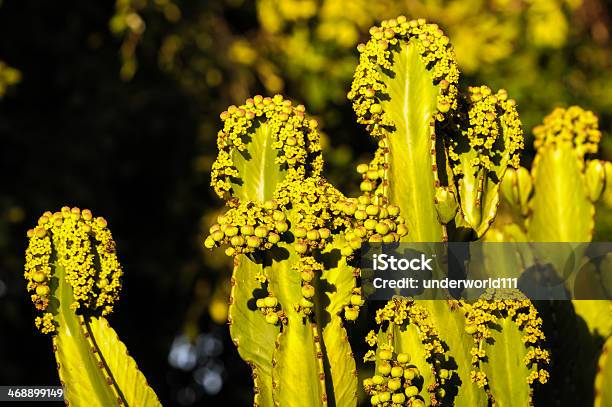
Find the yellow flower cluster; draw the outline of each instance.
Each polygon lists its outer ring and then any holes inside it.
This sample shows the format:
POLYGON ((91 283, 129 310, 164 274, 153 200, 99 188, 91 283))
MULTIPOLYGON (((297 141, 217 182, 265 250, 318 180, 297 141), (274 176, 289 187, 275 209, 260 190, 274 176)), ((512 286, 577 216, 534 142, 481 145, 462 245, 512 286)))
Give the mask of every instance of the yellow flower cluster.
POLYGON ((279 94, 271 98, 258 95, 247 100, 244 105, 238 107, 233 105, 220 114, 223 121, 223 129, 218 133, 217 142, 219 153, 212 167, 211 185, 221 198, 226 198, 233 195, 232 186, 232 181, 239 179, 241 175, 234 165, 234 154, 246 154, 250 143, 256 135, 256 130, 262 126, 267 126, 273 142, 272 147, 278 151, 275 163, 289 170, 296 170, 300 169, 308 175, 319 175, 323 165, 319 135, 317 129, 317 122, 306 117, 304 105, 293 106, 291 100, 286 100, 279 94))
POLYGON ((491 336, 491 328, 498 324, 499 319, 510 318, 523 333, 522 339, 528 351, 524 359, 525 365, 529 368, 533 368, 526 380, 531 384, 536 380, 543 384, 548 380, 548 373, 544 368, 550 361, 549 352, 540 346, 546 340, 542 328, 542 321, 532 303, 520 293, 513 290, 488 290, 473 304, 463 304, 466 311, 466 333, 473 335, 474 345, 471 350, 473 370, 470 379, 480 387, 487 386, 487 377, 482 368, 482 363, 486 363, 486 353, 483 346, 491 336))
POLYGON ((230 245, 224 252, 228 255, 251 253, 257 250, 268 249, 279 242, 282 234, 288 230, 289 226, 284 212, 273 199, 262 203, 253 201, 245 201, 237 203, 230 200, 230 204, 236 204, 225 213, 217 218, 217 222, 209 230, 210 234, 205 240, 204 244, 206 248, 211 248, 225 244, 230 245))
POLYGON ((425 358, 432 366, 436 382, 429 385, 426 390, 432 394, 431 399, 432 405, 436 405, 445 398, 446 392, 444 386, 454 373, 440 366, 440 362, 443 358, 444 350, 436 329, 426 309, 412 300, 400 297, 395 297, 376 313, 376 321, 382 331, 382 341, 378 343, 378 336, 374 331, 370 331, 365 339, 367 344, 372 347, 376 347, 376 351, 372 350, 368 351, 364 357, 364 361, 377 361, 377 371, 375 375, 364 380, 363 385, 372 405, 401 405, 424 406, 424 399, 419 395, 424 389, 425 384, 422 379, 418 368, 409 364, 411 358, 410 354, 398 352, 394 355, 393 340, 393 335, 401 335, 408 334, 405 329, 409 324, 414 324, 425 353, 425 358), (386 323, 387 327, 382 326, 386 323))
POLYGON ((357 198, 349 198, 341 203, 341 209, 344 215, 351 219, 351 224, 344 234, 346 245, 341 249, 343 256, 348 256, 352 255, 354 251, 360 249, 363 242, 381 242, 390 243, 397 242, 408 233, 405 221, 400 215, 400 208, 395 205, 384 203, 382 197, 376 196, 371 196, 367 193, 357 198))
POLYGON ((377 341, 377 336, 375 331, 373 330, 372 330, 366 335, 365 340, 365 341, 370 347, 374 347, 377 341))
POLYGON ((384 136, 379 139, 378 146, 374 154, 372 161, 368 164, 364 163, 357 166, 357 171, 362 177, 362 181, 360 185, 360 190, 366 194, 379 194, 384 195, 385 192, 384 187, 386 184, 388 176, 387 172, 388 168, 388 149, 385 142, 386 140, 384 136))
POLYGON ((476 156, 472 158, 469 164, 474 168, 480 167, 490 170, 505 162, 512 167, 518 168, 520 161, 520 152, 524 146, 524 139, 521 124, 514 99, 509 99, 507 93, 503 88, 494 95, 489 87, 485 86, 470 87, 465 102, 467 113, 458 113, 456 119, 460 124, 461 134, 456 137, 450 137, 449 150, 449 155, 455 175, 460 175, 464 168, 459 164, 461 160, 461 153, 466 150, 465 142, 469 145, 469 151, 476 151, 476 156))
POLYGON ((527 379, 527 383, 531 385, 532 384, 537 381, 538 382, 542 384, 544 384, 548 382, 550 375, 548 371, 544 369, 539 369, 541 370, 536 370, 531 372, 528 377, 527 379))
POLYGON ((488 383, 487 377, 485 373, 481 371, 476 371, 472 370, 470 373, 470 380, 474 383, 480 388, 484 388, 488 383))
POLYGON ((314 307, 313 298, 315 294, 314 279, 320 277, 324 269, 323 265, 317 261, 313 256, 301 256, 297 262, 292 265, 292 270, 300 274, 302 282, 301 285, 301 291, 302 297, 299 304, 294 307, 304 316, 311 315, 314 307))
POLYGON ((290 209, 291 230, 295 238, 294 247, 298 254, 304 254, 313 249, 322 249, 332 239, 332 234, 342 228, 346 227, 348 223, 343 217, 339 216, 340 212, 339 202, 343 200, 344 196, 324 178, 317 176, 302 178, 289 178, 280 184, 274 195, 275 200, 283 207, 290 209))
MULTIPOLYGON (((114 241, 104 218, 94 218, 91 212, 86 209, 82 211, 78 208, 64 207, 57 213, 45 212, 40 218, 36 227, 28 231, 29 243, 26 253, 26 260, 24 277, 28 280, 27 288, 32 294, 32 299, 37 309, 43 311, 49 309, 49 299, 54 289, 50 282, 55 275, 63 276, 64 280, 58 284, 71 284, 74 302, 70 306, 75 310, 82 308, 104 315, 111 313, 114 303, 118 300, 121 287, 122 270, 117 258, 114 241)), ((50 332, 54 313, 47 313, 35 323, 44 332, 50 332)))
POLYGON ((53 333, 57 330, 54 322, 53 314, 48 312, 44 313, 42 317, 35 317, 35 324, 36 326, 42 333, 47 334, 53 333))
MULTIPOLYGON (((29 231, 28 234, 30 241, 25 255, 26 259, 24 276, 27 281, 27 290, 32 293, 31 298, 37 310, 41 311, 46 310, 49 304, 49 295, 52 291, 49 283, 52 275, 50 260, 52 252, 51 239, 47 234, 46 229, 38 227, 37 229, 29 231)), ((41 222, 47 222, 47 218, 40 218, 39 226, 41 222)))
POLYGON ((365 303, 365 301, 362 296, 362 287, 354 287, 351 293, 349 301, 349 305, 344 306, 344 313, 345 319, 351 321, 355 321, 358 317, 361 306, 365 303))
MULTIPOLYGON (((424 399, 418 394, 422 392, 424 385, 420 371, 416 366, 410 365, 411 355, 407 353, 399 353, 394 356, 392 346, 381 346, 378 351, 378 359, 379 361, 375 375, 364 379, 363 384, 365 392, 370 396, 370 403, 374 406, 378 405, 383 406, 399 406, 403 405, 418 406, 424 406, 424 399)), ((372 358, 376 360, 376 355, 372 350, 372 358)))
POLYGON ((533 131, 535 137, 534 146, 537 149, 550 145, 559 145, 565 143, 573 145, 581 158, 586 154, 595 154, 598 150, 598 145, 602 135, 599 129, 597 116, 592 111, 584 110, 578 106, 572 106, 566 109, 558 108, 544 118, 543 124, 535 127, 533 131))
POLYGON ((271 294, 266 297, 256 299, 256 306, 263 314, 267 323, 275 325, 279 322, 279 316, 283 314, 279 309, 279 303, 277 298, 271 294))
POLYGON ((438 336, 438 331, 429 315, 426 308, 412 300, 401 297, 395 297, 386 304, 384 308, 377 310, 375 319, 377 324, 381 325, 386 321, 399 326, 413 324, 418 328, 419 338, 424 345, 426 359, 430 359, 436 355, 442 355, 444 350, 438 336))
POLYGON ((359 123, 365 124, 372 135, 378 137, 384 135, 383 127, 393 127, 393 122, 383 110, 380 101, 388 97, 383 75, 385 70, 391 70, 394 54, 408 43, 415 45, 423 60, 424 65, 431 71, 434 83, 440 90, 437 103, 438 112, 435 117, 441 122, 444 118, 444 113, 457 107, 457 86, 459 75, 453 50, 448 38, 436 24, 428 24, 422 19, 408 21, 403 15, 396 19, 386 20, 382 22, 380 27, 375 26, 370 29, 371 39, 365 44, 359 44, 360 61, 355 73, 348 97, 352 101, 359 123))
POLYGON ((344 236, 346 243, 342 249, 343 255, 350 256, 361 247, 363 242, 383 242, 388 243, 397 242, 409 232, 400 213, 400 207, 390 204, 386 195, 388 161, 385 135, 378 140, 378 147, 372 160, 369 164, 364 163, 357 166, 357 171, 362 177, 360 188, 363 194, 357 198, 349 198, 340 203, 341 212, 350 222, 344 236))

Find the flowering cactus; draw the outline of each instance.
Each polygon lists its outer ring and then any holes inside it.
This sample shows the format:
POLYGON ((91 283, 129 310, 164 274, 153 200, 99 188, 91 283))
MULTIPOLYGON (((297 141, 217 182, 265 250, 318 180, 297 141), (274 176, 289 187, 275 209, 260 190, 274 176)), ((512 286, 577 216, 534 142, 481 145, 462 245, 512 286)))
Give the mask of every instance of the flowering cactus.
MULTIPOLYGON (((212 184, 219 196, 226 199, 228 209, 211 228, 205 244, 208 248, 227 243, 226 255, 235 256, 229 314, 231 335, 242 357, 252 366, 255 388, 255 405, 324 405, 330 397, 339 405, 356 405, 356 370, 341 315, 354 320, 363 301, 355 279, 356 270, 351 265, 352 247, 361 246, 361 239, 373 233, 363 227, 364 222, 385 210, 383 205, 369 203, 371 216, 366 213, 363 220, 356 200, 348 200, 321 176, 322 160, 316 121, 306 117, 303 105, 295 106, 278 95, 272 98, 256 96, 240 107, 232 106, 220 116, 225 124, 218 137, 219 155, 213 166, 212 184), (354 235, 348 242, 344 233, 358 228, 361 238, 354 235)), ((381 220, 380 232, 396 241, 400 236, 392 231, 401 221, 396 210, 381 220)))
MULTIPOLYGON (((595 116, 578 108, 556 111, 535 131, 537 155, 531 173, 518 165, 524 138, 515 103, 503 89, 496 92, 485 86, 458 89, 459 75, 450 41, 435 24, 398 17, 370 30, 371 40, 358 46, 360 59, 349 94, 358 120, 379 143, 371 162, 356 166, 362 177, 360 197, 347 197, 322 177, 323 162, 317 122, 306 115, 305 108, 278 95, 271 97, 256 96, 222 113, 223 128, 218 132, 218 157, 213 164, 211 186, 227 206, 204 240, 205 248, 225 247, 225 254, 234 258, 229 313, 230 334, 241 356, 252 367, 255 406, 357 406, 358 397, 357 371, 344 323, 357 319, 368 292, 357 263, 364 242, 405 243, 484 239, 488 240, 587 241, 592 237, 594 204, 606 191, 606 180, 612 171, 610 164, 584 157, 596 151, 600 136, 595 116), (493 225, 502 194, 510 211, 493 225), (567 188, 574 192, 570 198, 558 194, 567 188), (554 209, 549 207, 550 196, 557 196, 554 209)), ((534 405, 534 388, 549 381, 550 352, 544 348, 546 326, 533 303, 515 290, 490 290, 474 301, 449 299, 428 300, 394 297, 376 311, 376 328, 364 338, 371 348, 363 359, 376 365, 374 374, 363 381, 363 388, 373 406, 441 406, 534 405)), ((159 405, 156 397, 104 318, 118 299, 122 272, 106 222, 85 210, 62 208, 62 212, 44 214, 29 235, 25 274, 35 307, 42 312, 35 322, 42 332, 52 334, 67 400, 77 405, 159 405)), ((609 334, 609 303, 575 302, 574 307, 592 330, 609 334)), ((609 365, 605 349, 600 356, 595 402, 606 406, 609 365)))
MULTIPOLYGON (((230 331, 242 357, 252 366, 255 386, 255 405, 356 405, 355 365, 342 321, 356 319, 363 302, 355 253, 363 242, 444 242, 450 238, 472 239, 482 236, 494 219, 499 199, 498 188, 507 168, 517 166, 523 137, 514 102, 503 89, 495 94, 486 86, 469 88, 466 96, 460 95, 457 85, 459 77, 450 41, 436 25, 400 17, 371 29, 372 40, 358 47, 361 57, 349 95, 358 119, 379 142, 372 162, 356 167, 362 177, 360 197, 348 199, 321 177, 322 163, 315 122, 306 117, 303 106, 295 107, 279 95, 273 98, 253 97, 240 107, 232 106, 220 115, 224 125, 218 136, 219 156, 213 166, 212 185, 219 196, 225 199, 228 209, 211 228, 205 247, 227 245, 226 254, 235 256, 230 303, 230 331)), ((539 347, 542 337, 538 315, 528 300, 502 298, 488 306, 498 293, 476 303, 395 299, 377 313, 378 333, 370 333, 366 341, 377 349, 367 353, 366 360, 376 361, 378 373, 363 383, 373 405, 418 405, 427 399, 431 404, 486 405, 492 401, 528 403, 531 397, 530 384, 547 381, 546 352, 539 347), (524 375, 524 381, 509 393, 508 371, 524 375), (510 357, 509 347, 523 349, 523 358, 510 357), (502 333, 490 328, 495 323, 504 327, 502 333), (499 363, 489 363, 494 354, 499 363)))
MULTIPOLYGON (((597 116, 575 105, 566 109, 558 108, 545 118, 543 124, 534 128, 536 154, 531 171, 521 167, 515 171, 511 170, 503 180, 502 189, 508 212, 497 222, 487 239, 501 241, 574 242, 590 242, 593 236, 595 204, 609 188, 608 181, 612 173, 612 164, 598 159, 588 159, 589 155, 597 153, 601 137, 597 116)), ((571 400, 576 403, 590 403, 595 377, 595 360, 602 351, 603 340, 612 334, 612 301, 574 300, 570 305, 558 303, 540 305, 545 320, 567 321, 561 325, 552 325, 548 328, 552 354, 560 368, 568 372, 572 385, 568 386, 563 383, 564 376, 553 380, 549 389, 552 393, 550 398, 560 401, 571 400), (580 351, 581 357, 571 367, 563 355, 580 351), (581 326, 586 322, 586 330, 581 326)))
MULTIPOLYGON (((483 236, 494 219, 499 201, 499 185, 507 169, 518 166, 518 153, 523 146, 522 130, 514 102, 503 89, 495 93, 485 86, 469 88, 464 96, 457 90, 459 76, 453 51, 448 39, 436 25, 420 20, 408 21, 401 16, 371 29, 372 38, 367 44, 359 46, 360 60, 349 96, 359 120, 380 143, 373 162, 386 169, 374 192, 399 207, 410 232, 400 240, 407 242, 434 242, 471 239, 483 236)), ((547 382, 547 353, 542 348, 541 320, 528 300, 493 293, 473 304, 462 301, 393 300, 377 313, 378 333, 372 331, 366 339, 373 348, 364 359, 376 362, 377 374, 363 383, 373 405, 405 404, 409 405, 448 404, 476 406, 491 403, 525 405, 531 401, 531 385, 547 382), (407 372, 403 382, 392 374, 400 368, 407 372), (494 323, 502 327, 501 332, 489 328, 494 323), (515 375, 524 376, 524 381, 516 381, 515 375), (402 360, 411 357, 410 365, 402 360)))
POLYGON ((66 404, 81 406, 117 406, 122 405, 157 406, 161 404, 132 359, 128 354, 126 348, 104 317, 112 312, 113 306, 118 299, 121 286, 122 269, 117 258, 114 241, 103 217, 94 218, 90 210, 64 207, 57 213, 45 212, 40 218, 36 227, 28 232, 29 244, 26 253, 25 276, 32 301, 40 315, 34 321, 41 332, 51 335, 60 380, 64 388, 66 404))

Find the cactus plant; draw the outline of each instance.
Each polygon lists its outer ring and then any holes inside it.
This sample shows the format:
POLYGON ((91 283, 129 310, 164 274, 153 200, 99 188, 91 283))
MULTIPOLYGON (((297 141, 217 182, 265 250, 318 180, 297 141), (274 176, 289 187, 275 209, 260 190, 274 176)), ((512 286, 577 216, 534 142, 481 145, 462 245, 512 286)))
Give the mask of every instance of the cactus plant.
MULTIPOLYGON (((486 240, 590 241, 594 201, 604 193, 609 164, 598 161, 584 162, 586 154, 595 152, 600 135, 593 115, 576 108, 557 111, 535 130, 538 153, 531 174, 518 164, 524 138, 514 100, 503 90, 494 92, 486 85, 459 90, 459 75, 451 43, 437 25, 400 16, 371 29, 371 40, 358 46, 360 59, 349 94, 359 123, 379 142, 371 162, 356 166, 362 177, 359 197, 347 197, 322 176, 323 160, 317 122, 306 114, 305 109, 280 95, 265 97, 258 95, 221 113, 222 127, 217 137, 218 155, 213 165, 211 186, 227 206, 203 242, 207 249, 224 246, 226 255, 234 258, 228 319, 232 340, 252 370, 255 406, 355 406, 358 402, 357 366, 344 324, 358 318, 368 293, 358 262, 362 243, 438 243, 453 240, 486 240), (502 195, 510 209, 492 228, 502 195), (547 210, 550 195, 560 197, 554 210, 547 210), (570 200, 559 196, 565 187, 576 191, 570 200)), ((373 406, 451 406, 534 405, 534 390, 549 380, 550 352, 544 348, 546 327, 536 306, 518 291, 490 290, 474 301, 452 299, 446 292, 437 301, 395 297, 375 311, 375 328, 364 338, 371 348, 363 360, 374 363, 375 373, 363 381, 363 388, 373 406)), ((43 313, 35 321, 42 332, 52 334, 62 382, 66 387, 66 400, 76 405, 158 405, 159 401, 105 319, 118 298, 122 273, 106 221, 85 210, 65 208, 55 214, 45 213, 30 233, 25 274, 35 307, 43 313)), ((597 403, 605 406, 609 364, 604 351, 599 360, 601 373, 596 380, 597 403)), ((601 333, 608 329, 609 319, 599 304, 588 305, 589 326, 601 333)))
MULTIPOLYGON (((255 386, 255 405, 325 405, 329 399, 337 405, 356 405, 356 371, 341 313, 348 319, 354 319, 362 302, 359 289, 355 283, 355 270, 347 259, 352 253, 351 244, 342 233, 362 224, 356 202, 348 200, 321 176, 322 160, 316 121, 306 117, 303 105, 295 106, 278 95, 272 98, 256 96, 240 107, 232 106, 220 116, 225 124, 218 137, 219 155, 213 166, 212 183, 217 193, 226 200, 228 209, 212 227, 204 245, 209 247, 228 243, 226 254, 235 256, 229 314, 231 335, 241 355, 252 367, 255 386)), ((397 216, 387 215, 388 227, 395 227, 397 216)), ((372 203, 377 213, 384 208, 372 203)), ((396 234, 385 233, 395 239, 396 234)))
MULTIPOLYGON (((507 213, 496 222, 495 229, 489 238, 493 240, 551 242, 588 242, 592 240, 594 225, 595 205, 607 188, 607 182, 612 164, 598 159, 590 159, 598 150, 601 133, 598 127, 598 120, 594 113, 575 106, 566 109, 558 108, 545 118, 543 124, 534 128, 536 155, 530 172, 522 167, 511 171, 503 181, 504 201, 507 213)), ((554 379, 550 389, 555 400, 572 400, 583 403, 586 397, 592 397, 597 358, 602 350, 603 341, 612 334, 612 302, 603 300, 574 300, 571 304, 553 303, 538 304, 544 315, 545 326, 558 370, 570 369, 572 386, 566 386, 554 379), (562 356, 579 350, 583 356, 577 362, 579 369, 569 367, 562 356), (546 324, 550 320, 564 321, 564 324, 546 324)), ((561 266, 557 264, 557 270, 561 270, 561 266)), ((582 264, 576 259, 575 264, 582 264)))
POLYGON ((25 276, 32 301, 40 314, 34 322, 41 332, 51 335, 60 380, 65 389, 64 397, 67 405, 104 407, 124 405, 143 406, 160 406, 159 401, 127 350, 105 318, 110 313, 119 297, 123 272, 117 258, 115 243, 103 217, 95 217, 86 209, 64 207, 56 213, 46 212, 41 216, 36 227, 28 231, 29 243, 26 253, 25 276))
MULTIPOLYGON (((465 96, 458 93, 458 72, 449 40, 436 25, 400 17, 371 29, 372 40, 358 47, 361 57, 349 95, 359 121, 379 142, 372 162, 359 165, 362 196, 347 199, 320 176, 322 164, 315 122, 307 120, 302 106, 294 107, 280 96, 272 98, 254 97, 240 107, 232 106, 220 116, 225 123, 218 137, 219 156, 213 166, 212 185, 229 208, 211 228, 204 246, 228 245, 226 254, 235 256, 230 305, 230 330, 241 355, 253 368, 256 405, 355 405, 356 391, 355 370, 342 319, 355 319, 363 300, 357 283, 354 252, 365 242, 444 242, 452 232, 452 238, 472 239, 482 236, 494 219, 499 199, 498 188, 507 168, 518 164, 518 152, 522 147, 522 133, 514 101, 502 90, 494 94, 487 86, 469 88, 465 96), (300 392, 295 387, 296 371, 300 373, 300 392), (253 240, 253 231, 262 230, 253 240), (265 345, 275 342, 275 349, 265 345)), ((375 404, 424 402, 469 405, 530 401, 533 380, 545 382, 548 374, 541 367, 548 357, 541 347, 540 321, 528 300, 500 297, 499 308, 487 311, 487 304, 499 293, 478 302, 391 300, 376 318, 382 329, 368 336, 368 342, 379 349, 366 354, 384 373, 366 380, 365 388, 375 404), (508 369, 524 375, 523 392, 508 393, 508 369), (524 358, 510 358, 509 343, 520 345, 524 358), (417 377, 401 381, 400 368, 417 377), (505 328, 494 333, 488 328, 497 321, 505 328), (500 363, 487 363, 485 355, 497 355, 500 363), (484 350, 489 342, 499 343, 490 354, 484 350), (537 333, 534 338, 523 339, 524 331, 537 333), (414 357, 409 365, 405 355, 414 357)))
MULTIPOLYGON (((499 201, 499 185, 507 168, 518 165, 518 152, 523 146, 522 132, 514 102, 503 89, 494 94, 487 86, 469 88, 464 96, 457 91, 458 73, 449 41, 437 26, 421 20, 408 21, 401 16, 371 29, 372 39, 359 47, 361 55, 350 94, 358 119, 380 143, 373 164, 382 157, 385 171, 376 193, 399 206, 410 231, 401 241, 444 241, 450 236, 454 241, 482 237, 494 219, 499 201)), ((379 357, 382 351, 399 354, 415 354, 414 363, 421 379, 420 387, 404 382, 406 399, 415 405, 428 400, 433 405, 453 403, 457 405, 528 404, 531 397, 530 385, 536 381, 546 383, 548 374, 542 367, 549 357, 540 346, 543 338, 539 329, 541 322, 529 301, 505 299, 487 311, 490 298, 484 298, 473 304, 462 301, 427 301, 393 300, 377 314, 377 323, 381 325, 378 334, 370 333, 368 341, 378 349, 366 355, 366 360, 375 360, 378 368, 388 364, 379 357), (513 374, 524 375, 525 381, 513 384, 513 391, 508 391, 508 377, 513 374), (521 340, 521 331, 538 332, 537 337, 521 340), (523 349, 523 358, 516 358, 508 346, 523 349), (504 328, 493 333, 486 326, 494 321, 504 328), (485 344, 492 339, 497 344, 490 349, 485 344)), ((384 374, 382 378, 375 376, 364 383, 373 404, 383 403, 390 385, 384 374)))

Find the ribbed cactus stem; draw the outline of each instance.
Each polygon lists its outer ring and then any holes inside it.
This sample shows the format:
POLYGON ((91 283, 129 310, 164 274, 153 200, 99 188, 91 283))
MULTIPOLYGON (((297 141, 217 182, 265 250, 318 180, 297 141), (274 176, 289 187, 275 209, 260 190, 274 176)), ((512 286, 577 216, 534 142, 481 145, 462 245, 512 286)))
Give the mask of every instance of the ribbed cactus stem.
MULTIPOLYGON (((469 88, 465 97, 458 93, 458 73, 451 44, 437 25, 420 20, 407 21, 404 17, 385 21, 370 30, 371 39, 358 47, 360 60, 349 95, 359 122, 378 140, 378 147, 370 164, 361 164, 357 169, 363 177, 361 188, 366 195, 398 207, 408 232, 401 242, 441 242, 447 240, 449 231, 454 239, 473 239, 483 236, 496 216, 499 199, 499 186, 508 168, 518 167, 518 154, 523 146, 523 135, 514 102, 503 89, 494 94, 487 86, 469 88)), ((421 405, 425 403, 485 406, 493 399, 493 393, 500 393, 498 399, 506 403, 500 385, 487 383, 485 371, 474 371, 470 380, 472 340, 466 333, 471 327, 466 326, 470 305, 462 301, 417 301, 398 298, 390 301, 377 315, 378 333, 372 332, 366 340, 376 349, 366 354, 366 361, 375 361, 377 373, 363 383, 372 405, 402 404, 421 405), (404 352, 410 352, 423 383, 412 383, 411 372, 406 382, 392 378, 392 369, 399 371, 393 360, 393 352, 405 359, 404 352)), ((525 376, 519 403, 528 403, 531 397, 526 362, 505 367, 525 376)), ((521 338, 509 328, 498 342, 511 341, 513 345, 522 346, 521 338)), ((495 376, 494 382, 503 382, 502 376, 495 376)), ((503 316, 503 324, 510 318, 503 316)))
MULTIPOLYGON (((342 321, 343 316, 348 320, 356 320, 362 301, 350 301, 357 291, 353 251, 375 231, 363 228, 367 217, 357 219, 352 215, 365 209, 366 204, 347 199, 321 176, 322 161, 316 122, 305 115, 303 105, 296 106, 278 95, 272 98, 256 96, 239 107, 233 106, 222 114, 223 129, 219 134, 219 155, 213 167, 212 186, 226 202, 228 209, 211 228, 204 245, 209 248, 225 245, 227 255, 236 256, 229 314, 231 324, 230 331, 241 355, 253 367, 256 390, 255 404, 288 406, 307 405, 326 405, 329 398, 335 405, 356 405, 356 377, 345 372, 355 370, 350 347, 342 321)), ((396 213, 377 229, 383 234, 389 234, 395 241, 396 213)), ((379 212, 379 207, 370 202, 370 212, 379 212)))
POLYGON ((118 300, 123 272, 116 255, 116 245, 103 217, 96 218, 86 209, 64 207, 56 213, 46 212, 39 218, 38 225, 28 232, 29 244, 26 253, 25 276, 33 303, 41 315, 35 319, 36 326, 44 333, 51 335, 60 380, 65 391, 65 401, 71 405, 112 406, 128 405, 159 406, 159 401, 114 331, 103 317, 112 312, 114 304, 118 300))
POLYGON ((448 39, 436 25, 427 23, 423 20, 407 21, 404 16, 396 19, 383 21, 380 26, 370 28, 371 39, 358 47, 360 59, 348 97, 352 100, 357 119, 379 142, 379 147, 372 164, 382 169, 382 177, 376 177, 373 181, 366 172, 362 186, 364 192, 373 191, 399 206, 410 232, 402 239, 406 241, 442 241, 446 239, 445 227, 439 221, 435 205, 435 192, 440 183, 439 172, 446 172, 446 164, 439 165, 436 132, 436 121, 441 121, 450 110, 456 108, 458 71, 448 39))

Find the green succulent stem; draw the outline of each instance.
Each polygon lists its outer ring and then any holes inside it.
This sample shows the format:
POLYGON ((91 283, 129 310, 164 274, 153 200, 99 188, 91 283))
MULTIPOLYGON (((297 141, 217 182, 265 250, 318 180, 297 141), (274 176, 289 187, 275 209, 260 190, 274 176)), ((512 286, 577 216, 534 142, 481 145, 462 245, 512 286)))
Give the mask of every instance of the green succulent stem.
POLYGON ((66 403, 75 406, 161 406, 160 402, 115 332, 104 317, 112 311, 113 304, 117 300, 122 272, 115 254, 115 244, 103 218, 93 218, 90 211, 66 207, 54 214, 47 212, 40 218, 37 227, 27 233, 30 240, 26 253, 25 275, 34 305, 43 314, 34 321, 41 332, 52 335, 52 342, 60 381, 63 387, 66 403))
POLYGON ((235 257, 229 310, 230 332, 241 356, 252 367, 255 391, 254 404, 264 406, 338 405, 348 406, 357 404, 355 365, 349 361, 351 350, 341 315, 349 308, 348 318, 359 312, 359 305, 351 304, 351 296, 357 292, 352 253, 342 254, 346 241, 341 234, 352 225, 343 208, 349 205, 343 195, 320 176, 322 163, 316 122, 305 115, 303 106, 295 106, 278 95, 269 99, 258 95, 239 107, 233 106, 221 115, 224 122, 223 130, 219 133, 219 155, 213 167, 212 185, 220 196, 226 200, 227 210, 213 227, 205 242, 207 248, 227 244, 226 254, 235 257))
MULTIPOLYGON (((483 236, 495 219, 499 202, 499 187, 507 169, 518 166, 518 153, 523 146, 523 137, 515 103, 504 90, 494 93, 486 86, 469 88, 464 95, 457 86, 459 76, 452 47, 438 26, 421 20, 408 21, 403 17, 385 21, 370 30, 371 40, 359 46, 360 60, 349 95, 358 119, 379 142, 371 164, 357 169, 363 175, 362 192, 399 207, 409 232, 401 242, 443 242, 449 239, 472 240, 483 236)), ((531 401, 531 385, 535 379, 544 383, 548 376, 521 358, 516 358, 510 351, 516 347, 526 354, 532 346, 539 350, 539 342, 525 344, 519 333, 524 334, 524 327, 516 327, 509 315, 503 312, 479 311, 479 319, 472 320, 471 304, 461 301, 449 301, 443 298, 436 301, 393 299, 377 315, 378 330, 365 338, 373 348, 364 359, 376 362, 377 373, 363 383, 372 405, 384 404, 390 395, 416 405, 429 399, 432 405, 447 404, 476 406, 499 405, 528 405, 531 401), (408 377, 403 385, 410 388, 404 395, 388 372, 387 365, 406 368, 399 361, 409 352, 423 382, 414 382, 408 377), (512 399, 506 392, 508 374, 526 378, 512 399), (486 324, 487 320, 499 320, 504 329, 494 334, 486 324), (479 333, 467 334, 477 322, 481 324, 479 333), (486 339, 495 340, 495 346, 485 346, 486 339), (494 355, 501 363, 490 363, 494 355)), ((483 301, 496 303, 497 299, 492 297, 483 301)))

